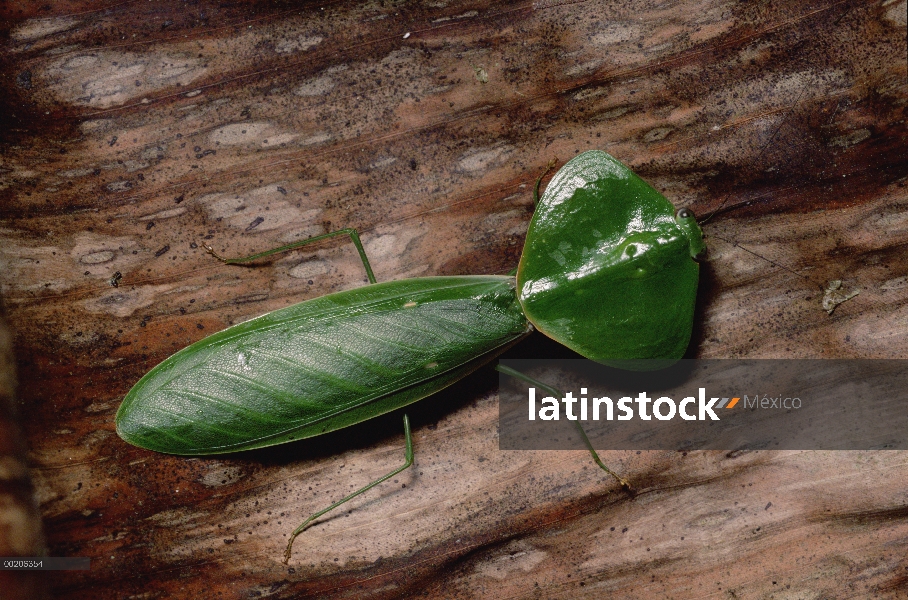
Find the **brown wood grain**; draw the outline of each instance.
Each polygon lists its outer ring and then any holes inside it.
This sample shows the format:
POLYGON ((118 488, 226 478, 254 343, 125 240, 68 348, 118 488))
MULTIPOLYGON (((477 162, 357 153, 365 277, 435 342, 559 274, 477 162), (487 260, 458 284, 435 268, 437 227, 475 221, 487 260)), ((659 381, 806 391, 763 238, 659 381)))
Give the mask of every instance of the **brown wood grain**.
MULTIPOLYGON (((27 447, 19 422, 15 400, 16 380, 12 333, 6 321, 4 307, 0 302, 0 557, 13 558, 29 558, 43 556, 44 548, 40 513, 34 499, 34 493, 27 463, 27 447)), ((0 588, 3 592, 2 598, 12 600, 34 600, 47 597, 48 587, 42 573, 23 570, 8 570, 4 566, 0 571, 0 588)))
MULTIPOLYGON (((428 597, 465 598, 891 598, 908 596, 908 467, 904 452, 608 452, 603 459, 632 481, 639 494, 625 495, 580 452, 499 452, 495 376, 487 370, 412 408, 417 465, 301 536, 289 568, 279 562, 287 535, 305 516, 399 464, 403 457, 399 414, 301 443, 233 456, 189 460, 129 447, 115 435, 113 418, 123 394, 153 365, 189 343, 237 322, 304 299, 360 285, 366 280, 353 248, 339 241, 244 268, 223 266, 200 250, 204 242, 235 256, 350 225, 359 229, 379 280, 438 274, 505 273, 516 264, 532 209, 531 186, 546 164, 596 147, 614 154, 679 205, 705 216, 722 207, 705 225, 708 244, 692 357, 905 357, 908 353, 906 0, 766 3, 631 0, 626 2, 229 3, 224 2, 71 2, 1 5, 5 26, 0 187, 0 283, 16 337, 22 414, 51 555, 92 557, 91 571, 55 573, 49 581, 60 598, 428 597), (830 279, 861 293, 827 315, 820 302, 830 279)), ((541 357, 560 351, 535 337, 520 352, 541 357)))

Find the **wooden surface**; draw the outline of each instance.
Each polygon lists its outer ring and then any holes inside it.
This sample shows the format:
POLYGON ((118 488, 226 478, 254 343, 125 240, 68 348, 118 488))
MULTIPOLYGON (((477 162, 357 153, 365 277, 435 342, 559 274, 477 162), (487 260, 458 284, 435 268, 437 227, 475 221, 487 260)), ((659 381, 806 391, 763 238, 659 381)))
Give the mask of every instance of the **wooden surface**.
MULTIPOLYGON (((601 147, 625 162, 675 202, 703 216, 726 204, 705 226, 708 244, 692 357, 905 357, 908 353, 906 0, 785 2, 517 2, 245 3, 74 1, 0 4, 9 34, 3 56, 0 278, 19 358, 20 406, 50 555, 92 557, 92 570, 49 575, 56 597, 341 598, 891 598, 908 596, 908 463, 904 452, 608 452, 603 458, 640 490, 634 498, 623 493, 580 452, 499 452, 495 375, 487 370, 412 409, 417 466, 304 533, 289 568, 279 562, 287 534, 304 516, 402 462, 400 415, 319 439, 241 455, 187 460, 129 447, 115 435, 113 419, 121 398, 143 373, 175 350, 231 324, 301 300, 364 283, 356 253, 340 241, 245 268, 221 266, 199 248, 205 242, 233 256, 346 226, 359 228, 379 280, 425 275, 508 272, 517 261, 531 210, 531 184, 549 160, 601 147), (861 293, 827 315, 820 302, 830 279, 861 293)), ((516 352, 544 358, 560 351, 536 336, 516 352)))
MULTIPOLYGON (((15 400, 15 367, 12 335, 5 318, 2 304, 0 304, 0 557, 41 557, 44 546, 40 514, 36 505, 27 462, 27 448, 19 423, 15 400)), ((3 592, 2 598, 35 600, 47 596, 48 587, 41 573, 35 572, 1 569, 0 574, 0 588, 3 592)))

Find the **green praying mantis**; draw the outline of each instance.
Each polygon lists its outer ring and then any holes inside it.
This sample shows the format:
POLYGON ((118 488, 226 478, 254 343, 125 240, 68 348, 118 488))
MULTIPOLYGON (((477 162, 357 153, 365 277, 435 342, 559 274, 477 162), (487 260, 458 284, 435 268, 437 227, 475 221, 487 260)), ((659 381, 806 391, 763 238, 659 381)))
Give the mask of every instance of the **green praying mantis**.
MULTIPOLYGON (((690 210, 675 210, 668 200, 616 159, 602 151, 588 151, 570 160, 554 175, 540 200, 538 179, 534 191, 535 208, 516 275, 424 277, 377 283, 356 230, 336 231, 240 259, 217 258, 229 264, 247 262, 333 236, 349 235, 363 262, 370 285, 308 300, 230 327, 180 350, 147 373, 126 395, 116 415, 117 433, 126 441, 143 448, 178 455, 222 454, 264 447, 312 437, 359 423, 418 401, 462 379, 536 329, 591 360, 626 369, 656 368, 682 358, 691 337, 699 272, 698 258, 705 249, 702 232, 690 210)), ((411 466, 414 458, 409 421, 404 415, 405 464, 308 518, 291 534, 283 560, 289 561, 294 539, 316 519, 411 466)), ((587 442, 596 463, 627 487, 627 482, 605 466, 587 442)), ((523 375, 501 366, 501 371, 519 378, 523 375)))

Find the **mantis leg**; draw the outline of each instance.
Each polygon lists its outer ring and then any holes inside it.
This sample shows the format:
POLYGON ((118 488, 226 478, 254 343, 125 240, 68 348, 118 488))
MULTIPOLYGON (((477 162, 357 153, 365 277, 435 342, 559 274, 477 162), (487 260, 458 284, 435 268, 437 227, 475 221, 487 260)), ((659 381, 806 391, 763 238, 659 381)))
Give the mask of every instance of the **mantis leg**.
MULTIPOLYGON (((573 421, 584 443, 596 464, 607 473, 616 479, 622 487, 629 491, 632 489, 627 480, 617 474, 604 464, 593 447, 579 420, 573 421)), ((499 372, 511 376, 538 387, 555 398, 559 398, 565 396, 562 392, 535 379, 504 365, 499 364, 495 367, 499 372)))
MULTIPOLYGON (((542 180, 549 171, 555 166, 557 159, 550 160, 545 169, 536 180, 533 191, 533 201, 534 207, 538 206, 540 197, 539 191, 542 180)), ((516 275, 517 271, 517 266, 507 274, 510 275, 516 275)))
MULTIPOLYGON (((346 228, 316 236, 245 257, 231 258, 224 258, 217 254, 211 246, 204 245, 205 251, 226 264, 241 264, 276 254, 288 251, 322 240, 342 235, 349 235, 360 256, 370 283, 376 283, 375 277, 357 231, 353 228, 346 228)), ((412 465, 414 457, 412 443, 412 438, 408 416, 404 415, 403 419, 406 444, 405 455, 405 464, 327 507, 313 514, 292 532, 284 554, 284 564, 288 563, 291 556, 293 543, 297 536, 313 523, 316 519, 342 505, 350 500, 398 474, 412 465)))
POLYGON ((245 257, 235 258, 224 258, 220 256, 214 251, 212 247, 206 244, 203 246, 208 253, 226 264, 239 264, 253 261, 257 259, 288 251, 325 239, 341 235, 349 235, 360 256, 370 283, 376 283, 376 280, 357 231, 353 228, 345 228, 339 230, 316 236, 245 257))
POLYGON ((284 564, 288 563, 291 556, 293 542, 299 534, 303 532, 313 521, 336 508, 405 470, 413 464, 414 457, 410 425, 406 413, 403 418, 406 445, 405 452, 405 463, 401 466, 327 507, 313 514, 292 532, 284 554, 284 564))
POLYGON ((537 179, 534 186, 533 196, 533 200, 534 206, 538 206, 540 197, 539 191, 541 182, 545 175, 552 169, 553 169, 558 159, 554 158, 550 160, 545 169, 542 173, 537 179))

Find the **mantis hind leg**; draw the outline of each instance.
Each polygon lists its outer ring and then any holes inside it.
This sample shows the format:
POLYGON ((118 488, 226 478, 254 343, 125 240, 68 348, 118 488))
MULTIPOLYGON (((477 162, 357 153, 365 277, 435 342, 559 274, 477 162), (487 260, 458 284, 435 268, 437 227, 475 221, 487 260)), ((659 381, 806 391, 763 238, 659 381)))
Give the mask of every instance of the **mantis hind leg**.
POLYGON ((340 506, 385 481, 393 477, 408 468, 413 464, 414 457, 411 432, 408 417, 405 413, 403 418, 406 448, 405 449, 405 463, 401 466, 327 507, 313 514, 309 517, 291 533, 284 555, 283 563, 287 564, 291 556, 293 543, 297 536, 313 523, 316 519, 340 506))
POLYGON ((236 258, 224 258, 217 254, 212 247, 207 244, 203 245, 206 251, 213 256, 226 264, 240 264, 253 261, 261 258, 289 251, 322 240, 343 235, 349 235, 360 256, 370 283, 377 283, 366 254, 359 237, 357 230, 353 228, 345 228, 316 236, 248 256, 236 258))
MULTIPOLYGON (((350 228, 345 228, 339 230, 316 236, 244 257, 226 258, 217 254, 211 246, 204 245, 205 250, 210 254, 225 264, 241 264, 276 254, 285 252, 326 239, 338 236, 349 235, 358 252, 370 283, 376 283, 376 279, 356 229, 350 228)), ((283 562, 287 564, 291 556, 293 544, 297 536, 312 524, 315 520, 374 487, 398 474, 412 465, 414 457, 411 432, 408 416, 404 415, 403 419, 406 444, 405 455, 405 461, 403 465, 325 508, 313 514, 309 517, 291 533, 284 555, 283 562)))
MULTIPOLYGON (((616 473, 603 463, 598 454, 593 447, 579 420, 575 420, 574 423, 587 449, 590 453, 595 463, 604 471, 616 479, 625 490, 632 492, 632 489, 628 481, 616 473)), ((558 398, 565 396, 562 392, 535 379, 504 365, 499 364, 495 367, 499 372, 511 376, 538 387, 553 397, 558 398)))

